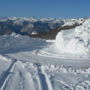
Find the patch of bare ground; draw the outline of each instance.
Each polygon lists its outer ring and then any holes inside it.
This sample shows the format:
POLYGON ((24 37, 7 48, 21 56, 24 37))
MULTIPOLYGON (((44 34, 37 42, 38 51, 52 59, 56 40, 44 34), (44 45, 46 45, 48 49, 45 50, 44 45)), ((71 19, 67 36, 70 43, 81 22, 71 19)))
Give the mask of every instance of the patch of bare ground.
POLYGON ((47 39, 48 41, 48 39, 52 40, 56 38, 57 33, 62 30, 65 30, 72 29, 82 24, 73 24, 75 25, 67 26, 61 26, 53 30, 51 30, 48 32, 44 32, 34 35, 30 35, 31 37, 38 38, 47 39))

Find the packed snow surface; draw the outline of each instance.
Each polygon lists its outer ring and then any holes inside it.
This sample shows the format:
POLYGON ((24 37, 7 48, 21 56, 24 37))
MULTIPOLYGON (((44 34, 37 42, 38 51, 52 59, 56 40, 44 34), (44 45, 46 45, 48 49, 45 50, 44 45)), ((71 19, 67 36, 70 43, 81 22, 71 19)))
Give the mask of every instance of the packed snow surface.
MULTIPOLYGON (((66 54, 61 53, 60 46, 59 46, 59 50, 56 46, 56 41, 54 40, 46 40, 31 38, 27 36, 17 35, 14 33, 10 34, 12 35, 5 35, 0 37, 0 90, 90 90, 90 57, 84 56, 86 57, 80 56, 82 55, 78 56, 73 54, 71 55, 66 53, 66 54)), ((76 49, 76 47, 75 46, 77 42, 76 37, 77 35, 77 39, 82 39, 82 41, 82 42, 79 46, 79 43, 78 46, 81 49, 81 45, 85 51, 82 50, 83 51, 78 50, 77 54, 82 53, 89 53, 88 50, 89 48, 87 48, 87 51, 85 46, 82 46, 82 43, 85 43, 89 47, 89 33, 85 34, 83 33, 86 32, 90 32, 88 31, 89 27, 89 21, 86 21, 83 26, 80 27, 78 27, 74 30, 68 30, 62 33, 61 31, 57 36, 62 37, 60 38, 55 38, 60 40, 56 40, 61 42, 58 43, 58 45, 62 44, 62 46, 63 46, 63 42, 67 44, 69 42, 74 39, 76 43, 74 44, 72 43, 76 49), (83 30, 84 28, 86 24, 86 28, 87 29, 83 30), (59 39, 65 39, 64 41, 62 40, 62 41, 59 39), (66 37, 67 37, 67 41, 66 42, 66 37), (83 27, 83 29, 81 29, 82 27, 83 27), (78 28, 80 28, 79 31, 78 28), (88 28, 87 26, 88 23, 88 28)), ((81 42, 81 41, 78 40, 78 43, 81 42)), ((75 50, 73 49, 72 49, 73 51, 75 50)), ((65 48, 65 46, 63 47, 64 48, 65 48)))
POLYGON ((74 32, 70 32, 66 33, 68 31, 63 31, 59 32, 57 36, 56 37, 56 42, 57 48, 58 48, 60 52, 65 53, 79 54, 82 55, 90 55, 90 19, 86 21, 85 21, 83 25, 77 27, 72 31, 74 32))

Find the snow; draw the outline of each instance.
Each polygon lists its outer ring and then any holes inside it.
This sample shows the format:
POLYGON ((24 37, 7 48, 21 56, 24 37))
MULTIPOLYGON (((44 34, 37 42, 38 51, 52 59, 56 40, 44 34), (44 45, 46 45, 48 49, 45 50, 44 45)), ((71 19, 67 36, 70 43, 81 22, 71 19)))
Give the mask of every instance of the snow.
POLYGON ((34 31, 30 34, 33 35, 39 34, 35 31, 34 31))
POLYGON ((60 52, 65 53, 79 54, 82 55, 89 55, 90 53, 90 20, 87 20, 84 24, 75 28, 75 30, 73 30, 73 34, 71 31, 70 33, 74 36, 70 36, 69 33, 65 34, 63 33, 66 31, 62 31, 57 34, 56 39, 56 45, 60 52))
POLYGON ((33 44, 41 42, 42 40, 44 43, 44 40, 37 39, 31 38, 27 36, 23 36, 18 34, 16 36, 16 33, 12 33, 11 35, 4 35, 0 37, 0 52, 4 51, 5 50, 9 50, 22 48, 29 47, 33 46, 33 44), (38 41, 37 42, 37 40, 38 40, 38 41), (35 42, 36 43, 34 43, 34 42, 35 42))
MULTIPOLYGON (((90 57, 87 57, 87 53, 89 54, 84 45, 83 44, 83 43, 89 47, 89 22, 90 22, 88 19, 83 25, 78 27, 75 29, 73 29, 61 32, 58 33, 56 40, 45 40, 32 38, 27 36, 23 36, 18 34, 13 33, 10 35, 8 35, 0 36, 0 90, 90 90, 90 57), (81 53, 86 55, 84 58, 82 55, 78 56, 81 53), (83 42, 82 42, 78 39, 82 39, 83 42), (71 46, 68 46, 72 44, 72 48, 71 46), (68 47, 69 49, 65 48, 68 47), (55 43, 59 42, 58 43, 58 44, 55 43), (83 49, 83 50, 81 49, 82 47, 83 49), (77 51, 74 50, 77 49, 77 51), (71 53, 73 54, 69 54, 69 53, 71 53), (57 47, 58 45, 58 49, 57 47), (70 48, 70 52, 69 50, 70 48), (67 53, 66 51, 67 49, 67 53), (72 52, 73 49, 73 53, 72 52)), ((88 47, 87 49, 89 49, 90 50, 88 47)))
POLYGON ((83 18, 79 18, 81 19, 74 19, 64 20, 64 25, 61 26, 71 26, 76 24, 77 25, 83 24, 85 21, 85 19, 83 18))
POLYGON ((60 27, 64 28, 71 27, 82 24, 86 19, 85 18, 75 19, 71 19, 57 18, 41 18, 29 17, 31 18, 23 17, 8 17, 4 18, 0 18, 0 22, 2 23, 0 26, 1 27, 0 32, 1 30, 0 35, 12 34, 10 33, 15 32, 18 34, 29 35, 29 36, 39 34, 39 33, 41 34, 43 32, 48 32, 52 30, 56 29, 60 27))

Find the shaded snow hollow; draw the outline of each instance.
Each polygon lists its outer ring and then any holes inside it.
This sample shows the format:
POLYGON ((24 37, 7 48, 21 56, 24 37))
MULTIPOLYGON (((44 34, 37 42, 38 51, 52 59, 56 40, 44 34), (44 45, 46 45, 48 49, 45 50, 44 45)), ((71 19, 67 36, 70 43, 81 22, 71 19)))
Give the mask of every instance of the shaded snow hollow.
POLYGON ((77 27, 71 32, 67 33, 65 33, 69 31, 62 31, 57 34, 56 39, 56 45, 60 52, 64 53, 68 53, 82 55, 90 55, 90 19, 86 21, 85 21, 83 25, 77 27))

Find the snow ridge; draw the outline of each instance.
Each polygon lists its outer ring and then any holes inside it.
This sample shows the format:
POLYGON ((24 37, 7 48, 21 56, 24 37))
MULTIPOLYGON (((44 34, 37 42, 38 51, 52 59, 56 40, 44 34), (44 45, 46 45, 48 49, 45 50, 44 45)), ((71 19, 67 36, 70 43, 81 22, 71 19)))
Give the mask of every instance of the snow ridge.
POLYGON ((64 31, 59 32, 57 36, 56 37, 56 42, 57 48, 61 51, 59 52, 66 53, 70 53, 84 55, 90 55, 90 19, 86 21, 83 25, 76 27, 72 34, 72 36, 71 36, 68 34, 64 35, 64 31))

